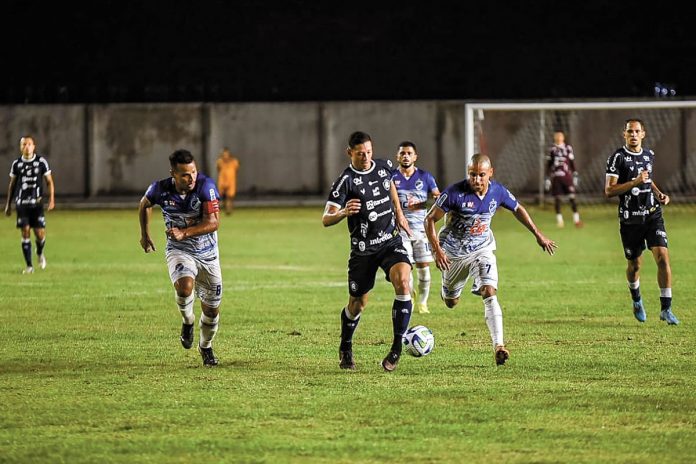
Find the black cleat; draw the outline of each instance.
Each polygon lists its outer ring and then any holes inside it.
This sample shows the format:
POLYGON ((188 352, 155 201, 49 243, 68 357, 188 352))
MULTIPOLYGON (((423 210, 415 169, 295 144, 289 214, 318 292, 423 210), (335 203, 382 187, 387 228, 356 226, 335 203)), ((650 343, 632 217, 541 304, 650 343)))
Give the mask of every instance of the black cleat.
POLYGON ((198 350, 202 357, 203 362, 204 366, 214 366, 218 365, 218 358, 214 354, 212 347, 208 348, 203 348, 198 344, 198 350))
POLYGON ((180 340, 183 348, 187 349, 191 349, 194 339, 194 324, 186 324, 182 324, 180 340))
POLYGON ((352 350, 342 351, 339 350, 339 368, 344 369, 355 370, 356 367, 353 358, 352 350))
POLYGON ((385 371, 390 372, 394 371, 397 367, 398 363, 400 359, 400 354, 391 350, 381 363, 381 365, 385 371))
POLYGON ((508 350, 506 349, 504 345, 497 345, 495 349, 495 359, 496 365, 504 365, 507 360, 508 360, 510 355, 508 350))

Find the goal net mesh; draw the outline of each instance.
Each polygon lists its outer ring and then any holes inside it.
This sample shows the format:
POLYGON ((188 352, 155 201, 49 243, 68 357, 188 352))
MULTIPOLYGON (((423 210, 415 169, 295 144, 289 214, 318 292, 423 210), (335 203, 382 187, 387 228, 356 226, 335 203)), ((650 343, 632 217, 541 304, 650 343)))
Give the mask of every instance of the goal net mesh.
POLYGON ((560 129, 566 134, 566 143, 573 145, 576 166, 579 176, 578 201, 585 203, 603 203, 607 201, 603 195, 606 159, 624 143, 622 132, 626 118, 639 118, 645 122, 646 136, 642 146, 652 149, 656 155, 654 178, 658 186, 671 196, 673 203, 696 204, 696 102, 643 103, 635 102, 603 107, 599 104, 579 104, 521 105, 509 104, 469 105, 467 110, 469 114, 467 132, 468 141, 467 160, 473 153, 480 152, 490 156, 494 166, 494 177, 518 196, 543 203, 550 198, 544 191, 545 157, 553 142, 553 132, 560 129))

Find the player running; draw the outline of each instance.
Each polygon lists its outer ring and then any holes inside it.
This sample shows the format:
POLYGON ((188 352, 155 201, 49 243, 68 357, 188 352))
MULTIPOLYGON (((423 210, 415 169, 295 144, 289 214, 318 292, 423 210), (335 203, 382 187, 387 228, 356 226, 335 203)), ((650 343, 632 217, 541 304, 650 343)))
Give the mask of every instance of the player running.
POLYGON ((152 207, 156 204, 161 207, 167 235, 166 258, 170 276, 175 289, 175 298, 183 319, 180 339, 184 349, 191 349, 194 339, 194 288, 201 301, 202 313, 199 320, 200 336, 198 347, 205 366, 215 366, 219 362, 213 351, 212 342, 218 330, 219 311, 222 295, 222 280, 217 239, 217 232, 219 224, 219 196, 214 181, 198 171, 193 156, 189 151, 180 149, 170 155, 171 177, 156 181, 151 184, 140 202, 139 213, 141 232, 140 243, 145 252, 155 251, 155 245, 151 238, 149 229, 152 207))
POLYGON ((355 370, 352 348, 352 339, 368 300, 368 294, 374 286, 377 271, 380 267, 394 287, 395 297, 392 307, 393 341, 389 352, 380 365, 388 372, 396 370, 402 351, 402 337, 408 328, 412 310, 409 280, 411 264, 399 233, 399 226, 410 234, 407 222, 399 205, 398 195, 392 182, 393 164, 390 160, 372 159, 372 141, 369 135, 363 132, 354 132, 349 138, 347 154, 351 161, 349 165, 333 183, 321 221, 325 227, 332 226, 347 218, 351 242, 351 250, 348 266, 349 302, 341 311, 341 340, 339 348, 339 368, 355 370))
POLYGON ((503 365, 510 356, 504 344, 502 311, 496 297, 498 280, 497 263, 495 254, 496 244, 491 228, 491 221, 498 208, 502 207, 511 211, 517 220, 523 224, 534 235, 539 246, 546 252, 553 255, 557 245, 539 231, 526 210, 503 185, 491 180, 493 169, 489 157, 475 153, 468 166, 468 178, 446 188, 426 216, 426 233, 435 254, 436 265, 442 272, 442 285, 441 296, 448 308, 452 308, 458 303, 463 289, 469 279, 474 279, 471 292, 483 298, 485 318, 493 344, 496 365, 503 365), (447 213, 448 217, 445 225, 437 235, 435 225, 447 213))
POLYGON ((416 289, 413 284, 413 274, 411 274, 410 286, 416 302, 415 307, 418 313, 429 313, 427 302, 429 295, 431 279, 429 263, 434 262, 427 238, 425 234, 424 221, 427 209, 426 203, 429 197, 437 198, 440 193, 434 178, 430 173, 417 167, 415 163, 419 157, 415 143, 408 141, 399 143, 397 154, 398 169, 393 174, 392 179, 397 190, 401 207, 406 218, 413 236, 409 237, 401 230, 401 236, 412 264, 415 263, 417 272, 418 284, 416 289))

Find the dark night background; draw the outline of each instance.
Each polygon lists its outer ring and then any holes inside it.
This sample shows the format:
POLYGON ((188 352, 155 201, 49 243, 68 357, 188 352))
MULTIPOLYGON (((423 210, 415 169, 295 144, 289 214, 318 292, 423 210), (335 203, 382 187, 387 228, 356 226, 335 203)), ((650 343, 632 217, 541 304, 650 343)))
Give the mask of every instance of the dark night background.
POLYGON ((1 35, 4 70, 0 79, 0 103, 164 102, 169 101, 286 101, 393 99, 551 99, 652 97, 655 81, 674 86, 678 99, 696 95, 696 39, 688 14, 665 3, 597 2, 412 2, 353 2, 288 0, 284 2, 243 1, 155 2, 101 1, 86 5, 12 0, 6 2, 1 35))

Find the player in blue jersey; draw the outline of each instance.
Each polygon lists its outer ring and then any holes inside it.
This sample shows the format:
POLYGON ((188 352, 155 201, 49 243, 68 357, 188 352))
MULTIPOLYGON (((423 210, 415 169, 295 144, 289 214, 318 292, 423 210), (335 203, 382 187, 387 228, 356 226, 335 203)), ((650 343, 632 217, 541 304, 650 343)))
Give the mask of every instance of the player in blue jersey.
POLYGON ((411 264, 399 233, 399 227, 410 233, 407 222, 399 205, 398 195, 392 182, 393 164, 390 160, 373 159, 371 136, 363 132, 354 132, 349 138, 347 153, 351 163, 333 183, 321 221, 325 227, 332 226, 346 218, 350 235, 351 251, 348 266, 349 302, 341 311, 341 340, 339 348, 339 368, 355 370, 352 348, 352 338, 368 300, 368 294, 374 286, 377 271, 380 267, 394 287, 395 297, 392 307, 393 341, 389 352, 381 364, 384 370, 390 372, 396 369, 402 350, 402 337, 408 327, 412 309, 409 281, 411 264))
POLYGON ((411 285, 412 293, 417 299, 415 306, 418 313, 429 313, 427 304, 429 295, 431 279, 429 263, 434 262, 427 238, 425 234, 424 221, 427 209, 427 201, 430 197, 437 198, 440 193, 434 177, 428 172, 415 166, 418 156, 416 145, 408 140, 399 144, 396 158, 399 166, 392 176, 393 181, 399 196, 400 205, 407 220, 413 237, 408 237, 404 230, 400 233, 412 264, 415 263, 417 272, 418 284, 414 289, 412 274, 411 275, 411 285))
POLYGON ((654 169, 655 153, 641 146, 646 135, 644 122, 634 118, 625 121, 623 134, 626 145, 616 151, 608 158, 607 163, 604 193, 608 197, 619 196, 618 212, 621 238, 627 264, 626 275, 633 302, 634 317, 641 323, 647 319, 641 296, 639 274, 642 263, 642 253, 646 246, 650 249, 657 265, 657 279, 660 290, 661 313, 660 318, 672 326, 680 323, 671 310, 672 298, 671 271, 666 231, 663 218, 661 204, 667 205, 671 199, 661 191, 651 177, 654 169))
POLYGON ((498 280, 497 264, 494 252, 496 244, 491 228, 491 221, 498 208, 502 207, 511 211, 517 220, 523 224, 535 237, 538 244, 543 250, 551 255, 555 252, 556 244, 541 233, 526 210, 504 186, 492 180, 493 170, 490 159, 483 154, 474 154, 468 166, 468 178, 446 188, 426 216, 426 233, 435 254, 436 265, 442 272, 442 285, 441 296, 448 308, 453 308, 458 302, 464 287, 469 279, 474 280, 471 292, 483 298, 485 319, 493 342, 495 361, 497 365, 503 365, 510 356, 503 339, 503 314, 496 297, 498 280), (446 223, 437 235, 435 225, 447 213, 446 223))
POLYGON ((11 201, 15 200, 17 215, 17 228, 21 229, 22 243, 22 250, 26 265, 22 273, 29 274, 34 272, 32 261, 31 228, 33 229, 36 243, 38 263, 41 269, 45 269, 47 263, 44 252, 46 236, 45 229, 46 225, 43 201, 45 193, 43 187, 44 179, 48 190, 48 212, 55 207, 55 190, 51 170, 45 157, 35 153, 35 142, 32 136, 26 135, 20 139, 20 148, 21 156, 13 161, 10 171, 10 180, 5 208, 6 216, 11 216, 11 201))
POLYGON ((213 351, 212 342, 218 329, 219 311, 222 295, 222 280, 218 249, 217 234, 219 223, 219 196, 214 180, 197 171, 195 160, 189 151, 181 149, 170 154, 171 177, 156 181, 151 184, 140 202, 139 211, 141 234, 140 244, 146 253, 156 250, 150 232, 151 208, 155 205, 161 206, 166 231, 167 243, 165 253, 171 281, 174 285, 176 302, 183 318, 180 340, 184 349, 191 349, 194 339, 194 289, 200 300, 202 312, 199 320, 200 336, 198 347, 205 366, 215 366, 219 362, 213 351))

